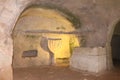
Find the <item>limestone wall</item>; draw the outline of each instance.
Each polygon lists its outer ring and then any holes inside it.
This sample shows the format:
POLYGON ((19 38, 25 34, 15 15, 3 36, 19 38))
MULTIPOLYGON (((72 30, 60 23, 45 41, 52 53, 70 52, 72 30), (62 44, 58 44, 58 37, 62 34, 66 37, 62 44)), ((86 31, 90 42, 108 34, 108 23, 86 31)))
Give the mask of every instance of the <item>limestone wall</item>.
MULTIPOLYGON (((119 6, 120 0, 83 0, 0 0, 0 55, 6 55, 1 58, 0 57, 0 73, 5 73, 1 71, 2 70, 8 65, 9 66, 11 66, 12 62, 13 48, 11 36, 12 30, 13 29, 16 22, 20 14, 27 6, 33 4, 33 3, 40 4, 38 3, 46 4, 44 3, 54 4, 60 7, 65 8, 72 12, 73 14, 78 16, 78 18, 80 18, 82 24, 81 25, 81 29, 79 30, 83 30, 92 31, 89 33, 85 33, 84 35, 86 39, 86 46, 105 46, 107 40, 108 41, 109 41, 107 44, 109 47, 110 38, 111 37, 109 34, 113 35, 112 34, 112 32, 114 28, 113 26, 115 25, 120 18, 120 13, 119 15, 120 9, 120 4, 119 6), (7 60, 8 59, 10 60, 7 60)), ((9 80, 11 80, 13 79, 11 78, 9 78, 9 80)), ((8 79, 2 79, 4 80, 8 80, 8 79)))

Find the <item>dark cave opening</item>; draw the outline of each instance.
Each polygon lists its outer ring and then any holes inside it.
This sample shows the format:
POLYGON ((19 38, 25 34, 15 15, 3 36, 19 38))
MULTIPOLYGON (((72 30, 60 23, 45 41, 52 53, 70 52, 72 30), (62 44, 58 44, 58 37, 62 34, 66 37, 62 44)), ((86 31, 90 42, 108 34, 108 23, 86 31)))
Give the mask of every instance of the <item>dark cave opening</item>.
POLYGON ((118 22, 115 27, 114 31, 111 42, 112 55, 113 65, 116 67, 120 67, 120 22, 118 22))

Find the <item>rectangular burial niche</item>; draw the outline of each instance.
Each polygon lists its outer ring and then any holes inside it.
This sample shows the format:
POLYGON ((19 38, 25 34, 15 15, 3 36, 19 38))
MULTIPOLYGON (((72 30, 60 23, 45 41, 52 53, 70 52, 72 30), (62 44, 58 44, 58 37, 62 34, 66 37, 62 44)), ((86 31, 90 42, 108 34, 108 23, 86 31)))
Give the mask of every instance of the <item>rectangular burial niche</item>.
POLYGON ((27 50, 29 51, 24 51, 22 54, 23 59, 24 58, 28 58, 37 57, 38 53, 38 51, 36 50, 27 50))

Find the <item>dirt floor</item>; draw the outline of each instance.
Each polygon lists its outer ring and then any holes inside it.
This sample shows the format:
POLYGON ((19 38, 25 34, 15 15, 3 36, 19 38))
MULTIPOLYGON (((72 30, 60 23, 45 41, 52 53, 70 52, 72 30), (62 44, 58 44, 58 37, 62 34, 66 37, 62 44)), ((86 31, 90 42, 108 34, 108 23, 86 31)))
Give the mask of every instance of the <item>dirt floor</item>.
POLYGON ((58 67, 52 66, 45 66, 43 67, 36 67, 32 68, 34 67, 28 68, 22 68, 14 69, 14 80, 120 80, 120 68, 117 68, 111 71, 105 72, 101 74, 91 74, 84 72, 79 71, 81 72, 79 72, 72 70, 68 67, 64 67, 56 66, 58 67))

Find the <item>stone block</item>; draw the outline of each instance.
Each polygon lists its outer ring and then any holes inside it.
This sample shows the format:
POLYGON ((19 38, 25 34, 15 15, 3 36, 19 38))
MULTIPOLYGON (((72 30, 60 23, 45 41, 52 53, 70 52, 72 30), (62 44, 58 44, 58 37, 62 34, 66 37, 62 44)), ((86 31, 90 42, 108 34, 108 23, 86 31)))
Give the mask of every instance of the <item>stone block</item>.
POLYGON ((13 80, 13 75, 11 74, 13 74, 11 65, 7 66, 2 67, 4 68, 0 68, 0 80, 13 80))
POLYGON ((74 51, 72 56, 70 60, 70 66, 76 69, 82 70, 85 71, 98 73, 99 72, 106 70, 106 56, 105 51, 106 53, 105 48, 99 47, 97 48, 76 48, 74 51))

